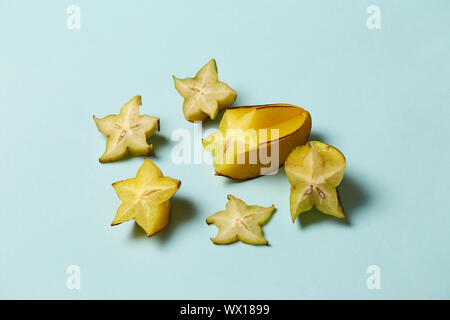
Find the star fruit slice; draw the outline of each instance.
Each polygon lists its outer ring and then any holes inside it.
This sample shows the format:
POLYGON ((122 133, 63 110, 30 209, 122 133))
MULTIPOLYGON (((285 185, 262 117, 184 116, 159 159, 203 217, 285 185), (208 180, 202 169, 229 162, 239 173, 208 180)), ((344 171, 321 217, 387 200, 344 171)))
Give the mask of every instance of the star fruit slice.
POLYGON ((308 138, 311 130, 311 117, 309 112, 298 106, 287 104, 271 104, 265 105, 247 106, 228 108, 225 112, 219 126, 219 130, 213 133, 201 142, 206 150, 214 153, 213 162, 216 174, 239 180, 250 179, 276 171, 282 165, 289 154, 296 146, 303 145, 308 138))
POLYGON ((118 196, 122 203, 118 209, 112 225, 113 226, 135 218, 136 223, 143 228, 148 237, 164 229, 169 224, 170 210, 170 199, 177 191, 181 185, 180 181, 169 177, 165 177, 157 166, 149 159, 145 159, 135 178, 125 180, 114 183, 113 186, 118 196))
POLYGON ((109 115, 101 119, 94 116, 93 117, 99 131, 103 133, 107 138, 105 153, 100 157, 99 161, 103 163, 115 161, 123 157, 128 153, 137 156, 144 156, 153 154, 153 145, 148 145, 147 140, 157 129, 159 132, 159 118, 147 115, 139 115, 139 107, 141 104, 141 96, 137 95, 126 103, 121 109, 119 115, 109 115))
POLYGON ((291 186, 290 203, 291 216, 294 223, 298 215, 309 210, 314 206, 320 211, 326 214, 341 218, 345 218, 343 207, 336 188, 342 180, 346 166, 346 161, 344 155, 337 149, 325 143, 316 141, 311 141, 304 145, 296 148, 289 156, 285 163, 285 170, 291 186))
POLYGON ((218 80, 218 73, 215 59, 211 59, 208 63, 199 70, 194 78, 190 78, 180 79, 173 76, 176 89, 184 99, 183 108, 183 112, 186 119, 191 122, 199 121, 203 121, 208 118, 215 119, 221 109, 231 106, 234 102, 237 96, 236 92, 225 83, 218 80))
POLYGON ((215 224, 219 229, 217 236, 215 238, 211 238, 211 241, 216 244, 228 244, 239 240, 245 243, 256 245, 267 245, 268 241, 264 237, 262 233, 262 225, 268 221, 275 208, 273 205, 269 207, 265 207, 254 205, 248 205, 243 201, 231 195, 227 195, 228 200, 225 211, 220 211, 210 216, 206 220, 207 224, 215 224))

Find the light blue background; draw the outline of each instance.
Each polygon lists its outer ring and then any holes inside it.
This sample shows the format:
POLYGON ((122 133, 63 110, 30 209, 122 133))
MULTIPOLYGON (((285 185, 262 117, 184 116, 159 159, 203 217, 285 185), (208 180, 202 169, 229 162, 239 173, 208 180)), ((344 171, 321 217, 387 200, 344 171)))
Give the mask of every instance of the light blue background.
MULTIPOLYGON (((354 298, 358 299, 401 298, 450 298, 450 206, 449 187, 450 1, 293 1, 80 1, 0 1, 0 131, 2 155, 0 159, 0 298, 205 298, 354 298), (235 106, 284 102, 304 106, 313 114, 313 137, 338 147, 347 156, 347 171, 340 192, 349 217, 349 224, 313 211, 292 225, 289 213, 289 185, 283 169, 277 174, 238 184, 213 175, 212 165, 173 165, 170 155, 175 142, 170 141, 171 133, 180 127, 192 131, 192 124, 184 120, 181 109, 182 100, 173 87, 171 75, 190 77, 213 56, 217 60, 220 78, 239 92, 235 106), (132 221, 113 228, 110 224, 120 203, 110 183, 133 177, 144 159, 134 158, 106 165, 98 162, 106 141, 93 124, 92 115, 103 116, 118 112, 123 103, 138 93, 143 96, 142 112, 161 118, 161 132, 154 138, 156 157, 152 158, 165 174, 182 180, 182 187, 173 199, 172 220, 167 230, 148 239, 132 221), (224 208, 228 192, 252 204, 275 205, 278 210, 264 228, 270 247, 256 247, 239 243, 218 247, 209 242, 217 228, 205 224, 205 217, 224 208), (66 288, 66 267, 72 264, 81 266, 81 291, 66 288), (366 8, 373 3, 381 7, 381 30, 366 29, 366 8), (71 3, 81 6, 81 30, 66 29, 67 8, 71 3), (380 265, 382 290, 367 290, 367 266, 380 265)), ((210 121, 206 127, 216 127, 219 121, 210 121)))

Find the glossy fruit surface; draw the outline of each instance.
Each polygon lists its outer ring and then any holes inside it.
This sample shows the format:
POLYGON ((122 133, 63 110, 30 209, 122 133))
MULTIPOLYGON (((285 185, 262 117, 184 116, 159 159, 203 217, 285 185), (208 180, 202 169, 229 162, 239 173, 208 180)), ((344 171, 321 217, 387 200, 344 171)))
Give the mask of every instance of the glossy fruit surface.
POLYGON ((300 107, 287 104, 271 104, 230 108, 226 110, 219 126, 219 130, 205 138, 202 143, 206 150, 214 153, 213 162, 216 174, 226 176, 233 179, 242 180, 253 178, 273 172, 283 165, 285 160, 291 151, 297 146, 304 144, 309 136, 311 129, 311 118, 309 112, 300 107))

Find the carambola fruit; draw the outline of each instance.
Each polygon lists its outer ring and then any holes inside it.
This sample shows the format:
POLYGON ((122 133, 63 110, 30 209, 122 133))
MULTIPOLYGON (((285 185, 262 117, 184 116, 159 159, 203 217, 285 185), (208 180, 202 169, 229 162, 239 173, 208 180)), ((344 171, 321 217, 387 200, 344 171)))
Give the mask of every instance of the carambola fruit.
POLYGON ((261 245, 269 244, 263 235, 261 226, 268 221, 275 208, 273 205, 269 207, 264 207, 253 205, 248 205, 243 201, 231 195, 227 195, 228 200, 225 211, 220 211, 212 215, 206 219, 207 224, 215 224, 219 229, 216 237, 211 239, 212 242, 216 244, 228 244, 239 240, 248 244, 261 245))
POLYGON ((336 188, 340 183, 343 178, 346 165, 346 160, 342 153, 334 147, 318 141, 311 141, 304 145, 297 148, 290 154, 285 163, 285 170, 291 186, 290 201, 290 210, 293 223, 298 215, 309 210, 314 206, 321 212, 340 218, 345 217, 343 208, 336 188))
POLYGON ((95 122, 99 131, 103 133, 107 138, 105 153, 99 159, 100 162, 110 162, 118 160, 123 157, 128 153, 137 156, 144 156, 153 154, 153 146, 147 144, 147 139, 157 130, 159 130, 159 118, 147 115, 139 115, 139 107, 141 104, 141 96, 138 95, 127 102, 121 109, 119 115, 110 115, 100 119, 93 116, 95 122))
POLYGON ((170 198, 176 193, 180 186, 180 181, 169 177, 165 177, 157 166, 149 159, 145 159, 135 178, 125 180, 114 183, 113 186, 118 196, 122 203, 118 209, 112 225, 116 225, 135 218, 136 223, 143 228, 147 235, 150 236, 162 230, 168 225, 170 214, 170 198))
POLYGON ((198 121, 203 121, 208 118, 215 119, 220 109, 230 106, 234 103, 237 93, 225 83, 218 80, 218 74, 216 62, 213 58, 204 66, 200 69, 194 78, 190 78, 180 79, 173 76, 176 89, 184 99, 183 108, 183 112, 186 120, 193 122, 198 121))
POLYGON ((308 138, 311 130, 311 118, 309 112, 300 107, 287 104, 272 104, 264 105, 236 107, 226 109, 217 131, 201 141, 206 150, 214 153, 213 162, 216 174, 239 180, 254 178, 275 171, 282 165, 289 154, 295 147, 304 144, 308 138))

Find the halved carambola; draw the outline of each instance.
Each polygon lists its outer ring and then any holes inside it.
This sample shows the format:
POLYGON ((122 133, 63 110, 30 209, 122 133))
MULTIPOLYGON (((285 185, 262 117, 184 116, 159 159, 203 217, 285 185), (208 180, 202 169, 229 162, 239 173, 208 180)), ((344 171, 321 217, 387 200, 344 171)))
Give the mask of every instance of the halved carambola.
POLYGON ((228 201, 226 205, 226 210, 217 212, 206 219, 207 224, 215 224, 219 229, 216 237, 211 239, 212 242, 216 244, 228 244, 239 240, 248 244, 261 245, 265 245, 269 243, 263 236, 261 226, 267 222, 272 214, 275 208, 273 205, 269 207, 265 207, 254 205, 248 205, 243 201, 231 195, 227 195, 228 201))
POLYGON ((311 130, 311 117, 309 112, 298 106, 287 104, 270 104, 266 105, 248 106, 228 108, 225 112, 219 126, 219 130, 204 139, 203 144, 206 150, 214 153, 213 162, 216 174, 239 180, 254 178, 275 171, 282 165, 289 154, 295 147, 304 144, 308 138, 311 130))
POLYGON ((113 186, 118 196, 122 203, 118 209, 112 225, 113 226, 135 218, 136 223, 143 228, 148 237, 164 229, 169 224, 170 210, 170 199, 177 191, 181 185, 180 181, 169 177, 165 177, 157 166, 149 159, 145 159, 135 178, 125 180, 114 183, 113 186))
POLYGON ((342 180, 346 166, 346 161, 344 155, 337 149, 325 143, 316 141, 311 141, 304 145, 293 150, 285 162, 285 170, 291 186, 290 202, 290 206, 292 221, 294 222, 298 215, 309 210, 314 206, 321 212, 340 218, 345 217, 343 208, 336 188, 342 180))
POLYGON ((215 59, 211 59, 207 64, 200 69, 194 78, 190 78, 180 79, 173 76, 176 89, 184 99, 183 110, 186 120, 193 122, 198 121, 203 121, 208 118, 215 119, 220 109, 230 106, 234 103, 237 93, 225 83, 218 80, 218 73, 215 59))
POLYGON ((123 157, 128 153, 137 156, 144 156, 153 154, 153 146, 147 144, 147 139, 157 130, 159 130, 159 118, 147 115, 139 115, 139 107, 141 104, 141 96, 137 95, 126 103, 121 109, 119 115, 110 115, 100 119, 93 116, 95 122, 99 131, 103 133, 107 138, 105 153, 99 159, 100 162, 110 162, 118 160, 123 157))

